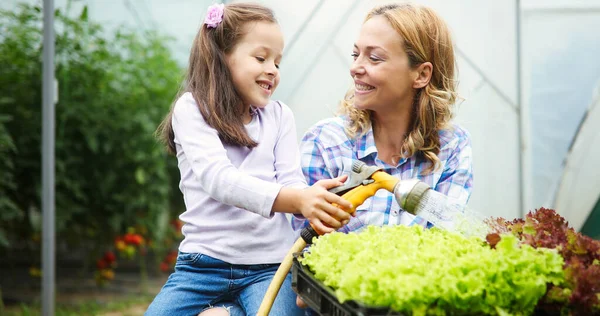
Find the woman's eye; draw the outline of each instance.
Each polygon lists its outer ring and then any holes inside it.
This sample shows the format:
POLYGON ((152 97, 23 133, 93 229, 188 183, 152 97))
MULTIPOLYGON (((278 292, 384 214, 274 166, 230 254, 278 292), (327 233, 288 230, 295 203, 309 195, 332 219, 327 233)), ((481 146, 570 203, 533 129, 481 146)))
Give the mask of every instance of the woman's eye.
POLYGON ((265 60, 265 58, 261 57, 254 57, 260 62, 264 62, 265 60))
POLYGON ((381 61, 381 59, 375 56, 370 56, 370 60, 375 62, 380 61, 381 61))
POLYGON ((354 52, 350 55, 354 58, 352 59, 356 59, 357 58, 359 54, 355 52, 354 52))

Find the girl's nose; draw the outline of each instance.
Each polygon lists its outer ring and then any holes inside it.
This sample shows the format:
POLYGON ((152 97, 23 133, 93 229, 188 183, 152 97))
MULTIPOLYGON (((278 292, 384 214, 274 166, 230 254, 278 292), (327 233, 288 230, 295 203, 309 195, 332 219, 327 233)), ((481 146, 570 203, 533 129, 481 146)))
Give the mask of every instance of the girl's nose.
POLYGON ((273 77, 277 75, 279 70, 278 69, 275 65, 268 65, 265 70, 266 74, 273 77))

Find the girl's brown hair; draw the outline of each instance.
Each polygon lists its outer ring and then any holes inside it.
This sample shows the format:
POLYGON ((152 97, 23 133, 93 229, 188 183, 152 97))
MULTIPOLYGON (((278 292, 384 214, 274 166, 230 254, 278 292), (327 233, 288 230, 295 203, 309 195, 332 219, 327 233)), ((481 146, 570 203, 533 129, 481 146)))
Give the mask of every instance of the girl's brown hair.
MULTIPOLYGON (((403 39, 404 49, 408 56, 410 66, 414 68, 425 62, 431 62, 433 66, 432 76, 428 85, 415 92, 412 126, 402 146, 402 152, 397 155, 405 158, 421 153, 432 165, 425 172, 433 170, 440 162, 438 157, 440 146, 439 131, 448 127, 449 123, 453 116, 452 108, 458 97, 456 90, 455 73, 455 60, 452 40, 447 25, 432 9, 423 6, 408 4, 390 4, 377 7, 370 11, 365 20, 366 21, 376 16, 383 16, 403 39)), ((350 122, 345 131, 352 137, 368 131, 371 125, 370 112, 356 109, 353 104, 354 92, 352 87, 341 103, 341 112, 349 117, 350 122)))
MULTIPOLYGON (((245 34, 244 27, 247 23, 260 21, 278 23, 272 10, 259 4, 241 3, 226 4, 224 8, 223 21, 214 28, 208 28, 203 22, 193 43, 189 60, 189 64, 184 84, 179 95, 188 92, 192 94, 205 121, 218 132, 220 138, 223 143, 253 148, 258 145, 247 133, 244 127, 242 99, 234 87, 231 74, 226 62, 226 57, 245 34)), ((166 145, 170 153, 175 153, 174 133, 172 127, 173 105, 170 111, 158 128, 157 133, 159 137, 166 145)))

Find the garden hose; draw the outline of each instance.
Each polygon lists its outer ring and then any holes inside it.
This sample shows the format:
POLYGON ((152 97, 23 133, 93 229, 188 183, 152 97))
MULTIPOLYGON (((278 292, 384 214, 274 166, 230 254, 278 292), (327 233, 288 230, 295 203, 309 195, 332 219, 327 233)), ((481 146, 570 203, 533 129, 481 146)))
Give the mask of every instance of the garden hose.
MULTIPOLYGON (((399 179, 388 174, 382 171, 378 168, 370 167, 359 161, 355 161, 352 167, 352 171, 356 174, 368 174, 368 178, 362 179, 357 186, 344 193, 342 197, 353 205, 352 209, 346 211, 350 213, 354 213, 356 207, 362 205, 367 198, 373 196, 381 188, 393 193, 399 182, 399 179), (370 169, 373 173, 368 173, 370 169)), ((260 305, 257 316, 268 316, 274 301, 286 277, 292 266, 294 253, 300 252, 305 248, 307 244, 311 244, 314 237, 324 235, 311 225, 304 228, 301 232, 301 236, 287 253, 275 274, 260 305)))

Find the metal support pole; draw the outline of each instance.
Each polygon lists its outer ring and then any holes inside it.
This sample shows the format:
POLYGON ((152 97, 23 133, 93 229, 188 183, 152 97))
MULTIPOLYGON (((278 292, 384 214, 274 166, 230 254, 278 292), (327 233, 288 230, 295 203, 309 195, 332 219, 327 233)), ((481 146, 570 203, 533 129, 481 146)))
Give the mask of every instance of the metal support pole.
POLYGON ((518 150, 519 156, 519 196, 520 202, 519 213, 519 217, 523 218, 531 206, 531 180, 531 163, 530 159, 531 155, 531 142, 529 130, 530 122, 529 112, 526 103, 523 99, 522 90, 522 29, 522 23, 521 0, 516 0, 516 78, 516 84, 518 120, 518 142, 519 146, 518 150))
POLYGON ((43 0, 43 38, 42 91, 42 194, 42 215, 43 219, 42 234, 42 315, 47 316, 54 315, 55 295, 55 182, 55 72, 54 62, 55 46, 54 21, 54 0, 43 0))

